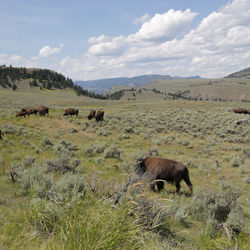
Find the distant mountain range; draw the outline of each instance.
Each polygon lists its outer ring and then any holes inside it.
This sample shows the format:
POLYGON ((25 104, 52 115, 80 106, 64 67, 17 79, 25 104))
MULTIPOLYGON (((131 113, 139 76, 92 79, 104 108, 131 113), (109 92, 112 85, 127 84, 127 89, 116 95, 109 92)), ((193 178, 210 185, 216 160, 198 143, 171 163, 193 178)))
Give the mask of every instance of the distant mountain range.
POLYGON ((250 68, 245 68, 247 69, 244 69, 240 71, 233 73, 225 77, 226 78, 243 78, 250 79, 250 68))
POLYGON ((106 92, 111 88, 114 86, 131 86, 131 88, 136 87, 143 86, 143 85, 155 82, 159 80, 166 80, 187 79, 198 79, 202 78, 200 76, 180 77, 176 76, 172 77, 168 75, 150 74, 152 75, 144 75, 132 77, 112 78, 84 81, 74 81, 75 84, 80 86, 83 88, 93 92, 101 94, 106 92))

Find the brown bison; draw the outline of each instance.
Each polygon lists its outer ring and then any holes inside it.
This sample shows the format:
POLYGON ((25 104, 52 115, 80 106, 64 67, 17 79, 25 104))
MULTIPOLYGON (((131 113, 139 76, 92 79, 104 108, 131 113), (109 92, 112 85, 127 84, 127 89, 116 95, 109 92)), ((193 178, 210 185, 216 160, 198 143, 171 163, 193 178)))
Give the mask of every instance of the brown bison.
POLYGON ((66 109, 64 115, 65 116, 71 115, 70 116, 74 115, 78 116, 78 111, 79 113, 78 109, 70 108, 68 109, 66 109))
POLYGON ((49 116, 49 108, 45 106, 41 106, 36 109, 40 116, 45 116, 45 115, 49 116))
POLYGON ((246 109, 240 108, 236 108, 235 110, 234 108, 234 113, 248 114, 250 113, 250 111, 249 111, 246 109))
POLYGON ((28 107, 27 108, 23 108, 22 111, 26 112, 26 113, 28 116, 32 114, 37 115, 37 109, 32 108, 28 107))
POLYGON ((91 120, 93 118, 95 118, 95 114, 96 110, 91 110, 89 116, 88 114, 88 119, 91 120))
POLYGON ((134 171, 140 176, 145 176, 152 182, 150 185, 153 190, 155 190, 155 185, 157 185, 159 191, 164 188, 164 181, 175 183, 176 189, 176 193, 178 193, 181 187, 180 184, 181 180, 184 180, 189 188, 192 196, 193 193, 192 184, 189 178, 189 173, 187 167, 181 163, 171 160, 158 157, 148 157, 144 159, 139 159, 134 167, 134 171))
POLYGON ((24 111, 20 111, 16 113, 16 117, 22 117, 20 116, 26 117, 27 113, 24 111))
POLYGON ((88 114, 88 119, 91 120, 93 118, 97 119, 96 120, 96 122, 103 121, 104 113, 104 111, 100 110, 91 110, 89 116, 88 114))
POLYGON ((103 121, 104 111, 98 110, 96 110, 95 114, 96 122, 103 121))
POLYGON ((0 130, 0 140, 3 140, 2 136, 4 136, 4 132, 3 134, 2 130, 0 130))

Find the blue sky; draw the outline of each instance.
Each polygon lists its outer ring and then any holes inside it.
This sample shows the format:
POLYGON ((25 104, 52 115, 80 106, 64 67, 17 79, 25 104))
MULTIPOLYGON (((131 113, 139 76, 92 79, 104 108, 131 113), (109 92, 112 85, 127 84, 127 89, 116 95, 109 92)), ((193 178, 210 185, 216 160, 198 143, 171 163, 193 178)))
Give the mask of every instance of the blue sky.
POLYGON ((198 75, 205 77, 222 77, 233 72, 250 66, 250 0, 212 0, 208 1, 188 0, 128 0, 124 1, 106 0, 93 0, 87 1, 73 0, 69 1, 61 0, 0 0, 0 64, 18 66, 48 68, 60 72, 74 80, 84 80, 147 74, 166 74, 183 76, 198 75))

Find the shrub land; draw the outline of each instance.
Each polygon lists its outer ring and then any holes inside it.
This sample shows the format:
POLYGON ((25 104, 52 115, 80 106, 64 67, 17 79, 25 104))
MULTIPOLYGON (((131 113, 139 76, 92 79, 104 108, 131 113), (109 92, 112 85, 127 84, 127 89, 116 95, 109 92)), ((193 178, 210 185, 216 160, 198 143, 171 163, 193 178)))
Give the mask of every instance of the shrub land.
MULTIPOLYGON (((237 114, 232 111, 239 103, 176 100, 124 101, 97 100, 65 94, 59 90, 41 95, 29 93, 17 93, 6 89, 0 91, 0 129, 3 134, 0 146, 0 249, 234 249, 249 249, 250 204, 250 116, 246 114, 237 114), (124 192, 126 184, 135 177, 133 167, 137 159, 144 158, 149 155, 162 157, 178 161, 187 166, 193 187, 193 197, 183 181, 179 195, 175 195, 175 186, 167 183, 161 192, 152 192, 146 179, 136 182, 124 192), (50 108, 50 116, 15 117, 15 112, 27 106, 45 105, 50 108), (105 116, 103 121, 88 120, 90 109, 105 109, 105 116), (71 117, 63 116, 65 108, 76 107, 79 111, 78 116, 71 117)), ((240 103, 241 108, 250 109, 249 103, 240 103)))

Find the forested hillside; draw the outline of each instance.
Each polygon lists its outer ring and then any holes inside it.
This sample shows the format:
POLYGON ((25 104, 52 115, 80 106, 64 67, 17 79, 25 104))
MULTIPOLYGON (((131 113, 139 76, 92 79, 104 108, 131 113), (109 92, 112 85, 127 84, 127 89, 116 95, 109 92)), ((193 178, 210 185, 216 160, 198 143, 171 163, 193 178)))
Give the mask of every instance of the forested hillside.
POLYGON ((82 95, 94 98, 101 99, 107 99, 107 96, 96 94, 87 90, 83 89, 81 86, 75 85, 71 79, 51 70, 45 69, 36 69, 21 67, 15 67, 2 65, 0 68, 0 87, 7 88, 12 88, 14 91, 18 89, 19 84, 24 80, 28 80, 30 88, 40 88, 40 90, 47 89, 64 89, 69 88, 74 90, 78 96, 82 95))

